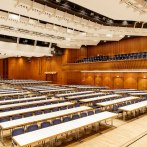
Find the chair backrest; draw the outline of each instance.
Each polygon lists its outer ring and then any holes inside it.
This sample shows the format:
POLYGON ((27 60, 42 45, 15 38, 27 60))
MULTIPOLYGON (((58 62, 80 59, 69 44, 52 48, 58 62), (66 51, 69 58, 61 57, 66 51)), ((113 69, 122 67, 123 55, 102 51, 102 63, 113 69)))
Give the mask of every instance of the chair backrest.
POLYGON ((45 128, 51 126, 51 123, 49 122, 42 122, 41 124, 41 128, 45 128))
POLYGON ((46 104, 43 103, 39 103, 41 104, 37 104, 37 106, 44 106, 46 104))
POLYGON ((55 104, 58 102, 55 101, 50 103, 55 104))
POLYGON ((118 108, 118 106, 117 105, 113 105, 113 109, 115 112, 118 108))
POLYGON ((88 111, 88 115, 93 115, 95 113, 92 111, 88 111))
POLYGON ((67 116, 68 117, 64 117, 63 120, 63 122, 67 122, 71 120, 71 118, 67 116))
POLYGON ((49 105, 52 104, 50 103, 52 102, 48 102, 44 104, 49 105))
POLYGON ((50 113, 52 111, 50 109, 46 109, 45 111, 44 109, 44 113, 50 113))
POLYGON ((127 105, 130 105, 131 103, 132 102, 127 102, 127 105))
POLYGON ((80 107, 80 105, 81 104, 77 103, 76 102, 75 107, 80 107))
POLYGON ((9 108, 5 109, 4 109, 0 112, 6 112, 12 110, 9 108))
POLYGON ((22 116, 26 117, 29 117, 33 115, 32 113, 27 113, 22 116))
POLYGON ((34 131, 38 129, 38 125, 36 124, 34 124, 27 127, 27 132, 29 132, 34 131))
POLYGON ((42 111, 38 111, 34 112, 34 115, 38 115, 42 114, 42 111))
POLYGON ((33 104, 31 105, 29 106, 31 107, 37 107, 37 104, 33 104))
POLYGON ((52 110, 53 112, 58 111, 59 111, 59 108, 55 107, 57 108, 53 108, 52 110))
POLYGON ((0 122, 3 122, 10 121, 10 117, 2 117, 4 118, 0 118, 0 122))
POLYGON ((64 106, 60 108, 60 110, 64 110, 68 108, 65 106, 64 106))
POLYGON ((12 136, 16 136, 24 133, 24 128, 19 128, 12 130, 12 136))
POLYGON ((56 125, 61 123, 61 120, 60 119, 56 119, 52 121, 53 125, 56 125))
POLYGON ((87 113, 86 112, 82 112, 81 115, 81 117, 86 117, 87 115, 87 113))
POLYGON ((14 110, 18 110, 22 108, 20 107, 11 108, 14 110))
POLYGON ((101 112, 101 110, 100 109, 96 109, 95 112, 96 114, 101 112))
POLYGON ((72 114, 72 120, 78 119, 79 117, 79 115, 78 114, 74 114, 73 116, 72 114))
POLYGON ((22 118, 22 116, 20 115, 14 115, 13 117, 12 115, 12 120, 14 120, 22 118))
POLYGON ((71 105, 67 107, 69 108, 67 109, 73 108, 73 106, 71 105))

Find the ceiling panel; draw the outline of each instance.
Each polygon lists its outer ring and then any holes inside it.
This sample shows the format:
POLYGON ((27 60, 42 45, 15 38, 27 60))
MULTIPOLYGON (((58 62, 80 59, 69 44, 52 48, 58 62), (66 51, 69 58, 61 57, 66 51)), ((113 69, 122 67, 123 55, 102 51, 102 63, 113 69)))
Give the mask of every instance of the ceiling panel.
MULTIPOLYGON (((118 20, 123 20, 140 21, 145 21, 146 23, 147 19, 147 13, 140 14, 138 11, 136 11, 130 7, 128 7, 125 3, 121 2, 123 3, 119 2, 122 0, 67 0, 69 1, 84 7, 88 9, 98 13, 106 16, 113 19, 118 20)), ((129 0, 125 0, 127 1, 129 0)))

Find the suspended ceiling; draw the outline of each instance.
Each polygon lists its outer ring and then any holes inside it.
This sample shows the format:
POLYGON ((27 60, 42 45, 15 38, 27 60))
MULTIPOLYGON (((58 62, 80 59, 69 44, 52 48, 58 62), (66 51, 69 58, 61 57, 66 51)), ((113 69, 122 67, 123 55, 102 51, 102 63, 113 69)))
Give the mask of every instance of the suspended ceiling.
POLYGON ((147 20, 147 5, 147 1, 143 0, 67 0, 69 1, 77 4, 93 11, 101 14, 113 19, 118 20, 126 20, 137 21, 141 21, 146 22, 147 20), (139 11, 140 9, 144 9, 146 12, 143 12, 139 11), (136 10, 133 6, 133 5, 136 6, 136 10), (137 8, 138 6, 138 9, 137 8))
MULTIPOLYGON (((147 29, 143 28, 145 21, 147 17, 143 15, 139 18, 143 20, 141 28, 135 28, 136 23, 133 28, 127 27, 111 26, 105 26, 95 22, 83 18, 72 14, 69 14, 65 11, 61 11, 57 9, 49 7, 45 5, 29 0, 13 0, 9 1, 9 6, 6 0, 1 0, 0 10, 0 34, 12 36, 19 38, 23 38, 30 39, 37 41, 50 42, 50 46, 53 43, 57 44, 58 47, 65 48, 79 48, 83 45, 97 45, 101 40, 114 41, 118 41, 122 39, 125 35, 138 36, 147 36, 147 29)), ((137 15, 138 12, 133 11, 131 14, 130 10, 123 5, 125 4, 119 2, 119 0, 90 0, 92 1, 86 0, 69 0, 98 13, 102 14, 114 19, 129 20, 138 21, 140 14, 137 15)), ((35 43, 32 51, 39 53, 37 48, 35 51, 35 43)), ((49 56, 48 52, 44 52, 43 56, 49 56)), ((47 49, 51 52, 51 46, 47 49)), ((21 55, 16 52, 19 57, 21 55)), ((39 49, 42 50, 42 48, 39 49)))

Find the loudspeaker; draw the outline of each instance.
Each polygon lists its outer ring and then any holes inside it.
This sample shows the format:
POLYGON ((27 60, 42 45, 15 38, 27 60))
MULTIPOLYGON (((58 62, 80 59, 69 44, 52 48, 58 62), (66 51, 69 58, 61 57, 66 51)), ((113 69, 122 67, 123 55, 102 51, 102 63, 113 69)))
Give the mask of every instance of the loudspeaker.
POLYGON ((52 52, 51 50, 51 54, 55 56, 62 56, 64 53, 64 49, 62 49, 57 47, 56 46, 52 52))

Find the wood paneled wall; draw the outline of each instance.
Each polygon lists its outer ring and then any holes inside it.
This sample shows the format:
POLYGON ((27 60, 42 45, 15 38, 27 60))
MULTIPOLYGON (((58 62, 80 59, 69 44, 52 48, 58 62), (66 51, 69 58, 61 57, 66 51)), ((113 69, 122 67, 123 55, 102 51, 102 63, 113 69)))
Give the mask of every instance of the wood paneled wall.
POLYGON ((135 37, 137 38, 132 38, 124 40, 123 40, 116 42, 107 43, 102 45, 100 45, 93 47, 89 47, 87 51, 88 53, 88 57, 92 56, 101 55, 108 55, 123 54, 127 53, 142 52, 147 52, 147 37, 135 37))
POLYGON ((81 59, 89 57, 88 56, 87 47, 81 47, 81 49, 67 49, 65 52, 64 58, 67 58, 67 63, 71 63, 76 62, 74 61, 81 59))
POLYGON ((69 70, 67 71, 77 70, 81 71, 82 70, 109 70, 114 69, 112 70, 117 69, 147 69, 147 59, 141 59, 137 60, 127 60, 117 61, 101 62, 85 63, 79 63, 65 64, 62 66, 63 70, 69 70))
POLYGON ((147 73, 81 73, 81 83, 87 85, 87 84, 90 85, 103 86, 107 86, 111 88, 131 88, 143 90, 147 90, 147 73))
POLYGON ((41 80, 45 80, 46 78, 45 72, 50 72, 54 71, 57 72, 57 83, 65 84, 63 83, 65 82, 64 75, 61 68, 62 62, 62 57, 60 56, 55 56, 57 57, 47 58, 46 57, 40 58, 31 58, 31 62, 28 61, 27 58, 10 58, 8 59, 8 63, 9 67, 8 74, 9 79, 32 79, 41 80))
POLYGON ((0 79, 3 78, 3 59, 1 59, 0 62, 0 79))
MULTIPOLYGON (((132 88, 147 89, 147 73, 81 73, 80 70, 96 70, 119 69, 147 69, 147 59, 130 61, 105 62, 74 64, 67 64, 75 61, 79 59, 85 58, 89 56, 104 55, 110 55, 124 53, 136 52, 140 52, 147 51, 147 37, 137 37, 139 38, 134 38, 117 42, 107 43, 104 45, 99 45, 95 47, 91 47, 89 48, 83 47, 80 49, 66 49, 63 56, 57 56, 49 58, 44 57, 40 58, 31 58, 31 62, 28 62, 27 58, 8 58, 8 79, 28 79, 45 80, 46 78, 45 72, 49 72, 53 71, 57 72, 57 83, 62 84, 84 84, 104 86, 108 86, 112 88, 132 88)), ((2 65, 2 61, 0 61, 0 68, 2 65)), ((3 72, 1 68, 0 73, 3 72)))

